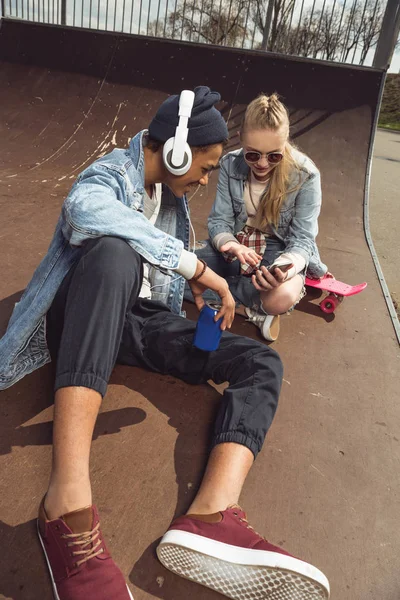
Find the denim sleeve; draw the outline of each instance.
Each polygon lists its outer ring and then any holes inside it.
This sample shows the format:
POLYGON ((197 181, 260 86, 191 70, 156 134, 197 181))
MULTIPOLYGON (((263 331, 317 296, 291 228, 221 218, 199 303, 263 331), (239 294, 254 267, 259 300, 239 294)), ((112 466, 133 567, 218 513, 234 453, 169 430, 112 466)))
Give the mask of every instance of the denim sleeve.
POLYGON ((105 236, 115 236, 123 239, 146 260, 155 266, 170 269, 176 269, 179 265, 183 247, 183 242, 155 227, 141 212, 125 204, 126 198, 125 180, 122 174, 101 166, 96 169, 88 169, 85 174, 75 185, 64 203, 62 211, 63 219, 63 234, 72 246, 80 246, 89 239, 105 236))
POLYGON ((229 186, 229 175, 225 166, 224 161, 221 161, 220 170, 215 200, 212 207, 211 212, 208 218, 208 227, 209 237, 214 246, 214 238, 221 233, 228 233, 234 235, 235 217, 229 186))
POLYGON ((287 245, 284 252, 291 252, 300 254, 308 263, 313 253, 314 246, 318 231, 318 217, 320 213, 322 197, 321 188, 321 181, 319 173, 313 173, 300 188, 296 197, 294 213, 289 228, 289 232, 286 241, 287 245))

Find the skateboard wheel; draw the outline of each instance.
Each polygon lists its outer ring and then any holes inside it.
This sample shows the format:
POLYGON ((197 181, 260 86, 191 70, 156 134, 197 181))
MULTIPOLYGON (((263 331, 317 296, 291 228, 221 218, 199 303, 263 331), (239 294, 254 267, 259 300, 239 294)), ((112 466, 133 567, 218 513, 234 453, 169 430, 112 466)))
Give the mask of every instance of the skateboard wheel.
POLYGON ((332 314, 335 310, 339 304, 339 300, 334 296, 333 295, 329 295, 320 303, 320 307, 322 311, 326 314, 332 314))

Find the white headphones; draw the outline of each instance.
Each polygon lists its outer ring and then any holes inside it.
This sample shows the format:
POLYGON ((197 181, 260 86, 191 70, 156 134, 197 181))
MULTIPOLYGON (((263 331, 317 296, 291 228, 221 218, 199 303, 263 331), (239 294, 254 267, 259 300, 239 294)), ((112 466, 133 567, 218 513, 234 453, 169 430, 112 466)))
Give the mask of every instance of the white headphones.
POLYGON ((187 142, 188 132, 188 121, 191 116, 195 95, 193 91, 187 90, 183 90, 180 95, 179 102, 179 121, 175 132, 175 136, 170 138, 165 142, 163 150, 163 157, 164 165, 170 173, 176 176, 180 176, 186 174, 190 169, 192 162, 192 155, 191 150, 187 142))

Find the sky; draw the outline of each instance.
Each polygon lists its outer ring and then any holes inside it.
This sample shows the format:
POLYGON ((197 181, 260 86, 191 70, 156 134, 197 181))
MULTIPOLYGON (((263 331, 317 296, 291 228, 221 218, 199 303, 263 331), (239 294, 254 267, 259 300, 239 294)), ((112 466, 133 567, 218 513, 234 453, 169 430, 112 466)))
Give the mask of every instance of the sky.
POLYGON ((393 56, 389 70, 389 72, 395 73, 399 73, 400 71, 400 51, 397 51, 393 56))
MULTIPOLYGON (((67 24, 72 25, 119 31, 147 34, 147 24, 155 20, 164 21, 165 15, 174 10, 179 0, 67 0, 67 24)), ((49 22, 60 22, 60 12, 61 0, 4 0, 7 15, 20 17, 31 20, 49 22)), ((343 8, 351 9, 354 1, 364 7, 364 0, 304 0, 304 6, 302 1, 297 0, 293 14, 293 23, 297 22, 302 4, 304 12, 313 6, 315 10, 322 8, 330 14, 335 10, 340 15, 343 8)), ((394 53, 389 72, 400 73, 400 48, 394 53)), ((365 64, 369 66, 373 62, 374 49, 368 55, 365 64)), ((359 52, 355 53, 354 61, 356 65, 359 52)), ((201 7, 201 0, 196 1, 201 7)), ((163 34, 159 29, 159 35, 163 34)), ((229 0, 222 0, 228 2, 229 7, 229 0)))

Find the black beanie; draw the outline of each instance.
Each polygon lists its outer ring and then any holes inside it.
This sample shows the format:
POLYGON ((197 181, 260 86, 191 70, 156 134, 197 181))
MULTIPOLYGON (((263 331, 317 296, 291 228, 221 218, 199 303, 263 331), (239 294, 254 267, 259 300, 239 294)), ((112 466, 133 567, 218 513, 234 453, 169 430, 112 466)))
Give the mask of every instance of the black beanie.
MULTIPOLYGON (((189 131, 187 143, 191 146, 205 146, 222 142, 228 139, 228 131, 227 126, 221 114, 214 106, 222 98, 218 92, 211 91, 209 87, 205 86, 199 86, 194 89, 195 98, 191 116, 188 122, 188 127, 189 131)), ((173 95, 166 99, 160 107, 149 126, 149 134, 151 138, 161 142, 166 142, 169 138, 174 136, 176 128, 178 124, 179 95, 173 95)))

